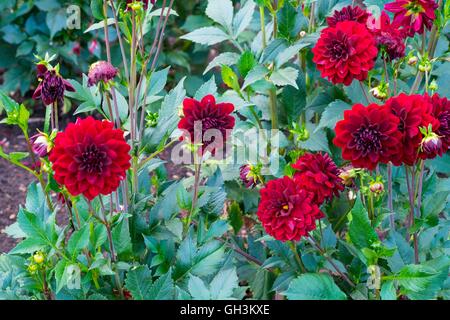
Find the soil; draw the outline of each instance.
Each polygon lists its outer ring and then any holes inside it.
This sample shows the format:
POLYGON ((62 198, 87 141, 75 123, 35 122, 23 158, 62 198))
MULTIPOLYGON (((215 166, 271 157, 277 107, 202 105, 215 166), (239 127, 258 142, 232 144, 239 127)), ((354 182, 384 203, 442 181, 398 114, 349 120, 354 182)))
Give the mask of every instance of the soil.
MULTIPOLYGON (((12 165, 1 157, 0 159, 0 253, 8 251, 14 247, 16 240, 9 237, 4 233, 4 228, 15 222, 19 205, 25 203, 26 192, 28 184, 34 180, 33 176, 24 170, 12 165)), ((7 153, 21 151, 26 151, 27 149, 25 138, 19 129, 11 126, 4 125, 0 125, 0 142, 6 154, 7 153), (1 142, 5 138, 6 145, 3 145, 5 142, 1 142)))

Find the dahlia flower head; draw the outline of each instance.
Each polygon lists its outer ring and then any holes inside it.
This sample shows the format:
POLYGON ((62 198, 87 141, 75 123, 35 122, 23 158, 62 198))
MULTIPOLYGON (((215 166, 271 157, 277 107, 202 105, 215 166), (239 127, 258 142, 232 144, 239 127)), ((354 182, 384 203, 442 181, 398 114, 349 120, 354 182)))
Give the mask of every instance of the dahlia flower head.
POLYGON ((339 176, 339 170, 334 162, 327 153, 318 153, 314 154, 310 153, 305 153, 292 166, 296 171, 293 176, 296 183, 306 190, 310 191, 313 195, 313 201, 320 206, 325 200, 330 201, 332 200, 333 196, 339 196, 340 191, 344 190, 344 186, 342 180, 339 176))
POLYGON ((432 130, 438 135, 442 142, 441 150, 438 152, 440 156, 441 155, 446 152, 447 152, 450 147, 450 101, 445 97, 440 97, 439 94, 435 94, 431 97, 426 95, 427 100, 432 103, 432 116, 439 121, 439 127, 432 130))
POLYGON ((49 156, 54 173, 55 180, 61 185, 65 186, 71 195, 75 196, 82 194, 90 201, 100 194, 107 195, 114 191, 118 188, 120 181, 126 177, 126 172, 130 167, 130 147, 124 139, 124 132, 119 129, 114 129, 112 123, 106 120, 100 121, 90 117, 84 119, 78 118, 75 123, 70 123, 64 132, 59 132, 55 138, 54 147, 49 156))
POLYGON ((351 110, 344 111, 344 119, 337 122, 335 129, 336 135, 332 142, 342 150, 342 158, 351 162, 354 167, 363 168, 370 170, 374 170, 378 163, 388 163, 398 152, 401 147, 402 133, 398 130, 400 119, 393 114, 389 108, 380 106, 376 104, 371 104, 366 107, 361 104, 355 104, 351 110))
POLYGON ((248 164, 246 165, 241 166, 239 171, 240 173, 240 178, 245 187, 249 189, 254 188, 257 184, 257 180, 255 176, 253 175, 252 170, 252 166, 248 164))
POLYGON ((360 23, 364 25, 366 24, 369 17, 370 16, 368 12, 364 10, 357 6, 352 6, 350 5, 345 7, 340 10, 335 10, 332 16, 326 18, 327 23, 329 27, 335 27, 338 22, 348 21, 352 21, 360 23))
POLYGON ((186 98, 183 102, 183 116, 179 122, 178 128, 184 131, 184 136, 180 139, 187 138, 193 144, 201 143, 203 146, 198 150, 202 155, 209 150, 213 156, 217 149, 223 149, 235 125, 235 118, 231 115, 234 110, 234 105, 230 103, 216 103, 214 95, 207 95, 200 101, 190 98, 186 98), (216 135, 220 133, 221 137, 221 141, 216 141, 216 135), (216 130, 214 132, 207 130, 216 130), (203 141, 203 139, 208 140, 210 141, 203 141), (208 135, 212 135, 211 139, 208 135))
POLYGON ((316 221, 324 217, 323 213, 313 199, 312 193, 304 189, 292 179, 286 176, 282 178, 269 181, 264 188, 260 189, 261 199, 257 211, 257 215, 267 233, 280 241, 298 241, 303 237, 307 236, 309 232, 316 228, 316 221))
POLYGON ((113 79, 117 75, 118 71, 117 69, 108 62, 106 61, 97 61, 90 66, 88 76, 88 86, 91 86, 96 85, 100 82, 107 83, 113 79))
POLYGON ((394 60, 401 57, 405 56, 405 39, 406 35, 403 29, 400 29, 399 25, 393 22, 391 23, 390 19, 387 13, 383 11, 381 15, 377 24, 376 23, 373 28, 369 29, 374 36, 377 46, 384 50, 389 60, 394 60), (379 25, 379 28, 374 27, 379 25))
POLYGON ((355 21, 338 22, 335 27, 328 27, 322 30, 320 37, 312 51, 314 55, 313 60, 321 74, 322 77, 326 78, 334 84, 342 83, 349 86, 354 79, 362 81, 366 79, 370 70, 374 67, 375 62, 378 52, 374 38, 365 26, 355 21))
POLYGON ((415 164, 419 156, 426 157, 424 154, 420 155, 420 145, 423 138, 420 128, 427 128, 431 125, 434 132, 439 129, 440 123, 432 114, 432 104, 426 96, 416 94, 414 95, 408 95, 403 93, 395 97, 391 98, 386 101, 385 108, 389 109, 391 113, 399 119, 398 130, 401 134, 401 141, 396 153, 391 160, 394 165, 398 166, 404 164, 411 166, 415 164))
POLYGON ((63 102, 65 90, 73 92, 75 91, 75 88, 66 80, 61 77, 57 70, 53 69, 49 69, 43 64, 37 64, 37 77, 40 82, 34 93, 32 97, 35 100, 42 99, 45 105, 50 105, 54 103, 59 103, 63 102))
POLYGON ((422 34, 426 28, 430 30, 436 17, 435 10, 439 7, 435 0, 395 0, 395 1, 385 4, 385 10, 394 13, 394 23, 403 26, 407 32, 408 36, 412 37, 415 33, 422 34))

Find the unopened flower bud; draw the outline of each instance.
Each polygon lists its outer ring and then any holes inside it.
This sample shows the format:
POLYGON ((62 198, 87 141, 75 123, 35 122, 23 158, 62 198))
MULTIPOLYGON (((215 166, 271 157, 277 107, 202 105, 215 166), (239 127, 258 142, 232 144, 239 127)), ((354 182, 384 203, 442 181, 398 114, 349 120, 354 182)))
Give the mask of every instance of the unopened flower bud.
POLYGON ((342 182, 344 185, 349 187, 354 185, 354 179, 356 176, 356 172, 354 168, 350 165, 345 167, 340 170, 339 176, 342 180, 342 182))
POLYGON ((421 146, 422 151, 428 155, 430 157, 435 157, 440 151, 442 147, 442 141, 440 137, 434 133, 431 133, 422 139, 421 146))
POLYGON ((146 122, 146 126, 149 127, 154 127, 156 126, 158 122, 159 114, 156 112, 147 111, 146 117, 145 118, 146 122))
POLYGON ((41 251, 37 251, 33 256, 33 259, 36 264, 41 264, 43 263, 45 259, 44 255, 41 251))
POLYGON ((31 273, 35 273, 38 269, 38 265, 37 265, 33 263, 28 266, 28 271, 31 273))
POLYGON ((416 65, 417 61, 418 63, 418 58, 415 56, 413 56, 409 58, 407 64, 408 62, 408 65, 412 66, 416 65))
POLYGON ((30 141, 32 145, 33 152, 39 156, 39 157, 43 157, 47 156, 52 149, 54 145, 53 139, 56 135, 56 132, 51 134, 50 135, 50 136, 45 133, 38 131, 40 132, 34 135, 30 138, 30 141))
POLYGON ((88 76, 88 86, 92 86, 97 84, 100 82, 107 83, 113 79, 117 74, 118 70, 108 62, 106 61, 97 61, 90 66, 88 76))
POLYGON ((260 176, 261 166, 259 165, 254 166, 252 165, 247 164, 240 167, 240 178, 246 188, 253 188, 257 185, 258 181, 258 177, 260 176))
POLYGON ((370 183, 369 188, 369 190, 373 193, 377 195, 381 194, 384 190, 384 186, 382 182, 378 181, 373 181, 375 182, 370 183))
POLYGON ((429 89, 433 91, 437 91, 438 89, 438 85, 436 81, 434 79, 429 85, 429 89))
POLYGON ((371 89, 370 90, 370 91, 375 98, 382 100, 386 99, 388 96, 388 92, 389 84, 387 83, 381 82, 380 85, 371 89))
POLYGON ((427 72, 431 71, 432 67, 431 61, 426 57, 423 57, 419 63, 418 69, 422 72, 427 72))

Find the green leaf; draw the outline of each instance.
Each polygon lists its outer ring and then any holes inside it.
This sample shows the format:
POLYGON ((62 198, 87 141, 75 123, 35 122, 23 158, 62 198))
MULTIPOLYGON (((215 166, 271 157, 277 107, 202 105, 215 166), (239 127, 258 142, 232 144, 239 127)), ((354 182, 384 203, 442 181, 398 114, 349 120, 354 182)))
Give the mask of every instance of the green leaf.
POLYGON ((233 26, 234 36, 237 37, 249 26, 252 20, 254 13, 255 8, 256 6, 253 0, 247 0, 245 4, 236 14, 233 21, 233 26))
MULTIPOLYGON (((301 141, 299 144, 301 148, 312 151, 324 151, 330 153, 331 153, 330 148, 329 150, 328 140, 325 132, 324 131, 320 131, 310 135, 309 139, 305 141, 301 141)), ((312 122, 307 122, 306 125, 306 129, 310 132, 314 132, 317 126, 317 125, 310 123, 312 122)))
POLYGON ((231 30, 233 19, 233 5, 231 0, 208 0, 208 4, 205 13, 207 16, 224 27, 228 30, 231 30))
POLYGON ((292 67, 286 67, 288 68, 279 69, 274 71, 270 77, 270 80, 277 86, 283 86, 290 85, 297 89, 298 89, 298 87, 296 83, 297 77, 298 79, 299 72, 298 70, 292 67))
POLYGON ((239 60, 237 65, 240 75, 245 78, 249 72, 257 63, 255 58, 251 52, 249 51, 245 51, 241 56, 239 60))
POLYGON ((280 52, 277 57, 275 62, 277 67, 280 67, 286 63, 299 53, 300 50, 312 44, 307 42, 301 41, 300 41, 295 44, 291 46, 288 47, 280 52))
POLYGON ((232 296, 234 289, 238 288, 238 279, 235 267, 225 270, 221 270, 213 279, 210 284, 210 294, 212 300, 221 300, 228 299, 232 296))
POLYGON ((104 17, 103 4, 103 0, 91 0, 91 4, 90 5, 93 17, 97 19, 98 20, 102 20, 106 17, 104 17))
POLYGON ((10 254, 31 254, 35 252, 36 251, 41 250, 47 246, 49 246, 47 242, 39 238, 27 238, 22 241, 15 246, 9 253, 10 254))
POLYGON ((52 11, 47 13, 46 19, 46 23, 50 31, 50 38, 53 38, 55 35, 57 33, 65 28, 66 28, 67 22, 67 15, 66 10, 67 9, 64 8, 55 10, 52 11))
POLYGON ((230 224, 233 228, 235 234, 237 234, 241 229, 244 223, 243 220, 243 215, 239 205, 237 201, 233 202, 229 208, 229 220, 230 224))
POLYGON ((319 124, 315 131, 317 131, 323 128, 328 128, 334 130, 336 123, 343 118, 344 111, 351 109, 351 106, 344 102, 340 100, 336 100, 330 104, 324 111, 321 116, 319 124))
POLYGON ((202 27, 204 28, 197 29, 191 32, 180 37, 182 39, 191 41, 199 44, 208 45, 213 45, 224 41, 229 39, 228 35, 220 29, 216 27, 202 27))
POLYGON ((146 300, 148 297, 151 289, 152 283, 152 278, 151 273, 147 266, 140 266, 130 270, 127 275, 125 282, 125 287, 129 290, 132 295, 133 299, 138 300, 146 300))
POLYGON ((240 55, 236 53, 230 52, 227 52, 220 54, 213 59, 208 65, 203 74, 205 74, 212 69, 216 67, 221 67, 219 66, 225 65, 230 66, 235 64, 239 61, 240 57, 240 55))
POLYGON ((131 238, 130 233, 128 220, 126 219, 122 219, 119 223, 119 224, 114 227, 112 231, 112 235, 113 241, 115 248, 117 254, 121 254, 123 253, 130 252, 132 248, 131 242, 131 238))
POLYGON ((379 241, 378 237, 375 231, 371 225, 367 212, 362 203, 359 196, 351 212, 352 218, 349 228, 349 235, 352 242, 356 247, 361 248, 370 248, 372 244, 373 244, 379 241))
POLYGON ((161 92, 164 88, 167 82, 167 80, 168 74, 170 70, 170 66, 166 68, 155 72, 151 75, 148 85, 148 96, 153 96, 161 92))
POLYGON ((284 294, 291 300, 346 300, 346 296, 334 282, 332 277, 327 274, 322 273, 320 274, 303 274, 292 281, 288 289, 284 294))
POLYGON ((188 288, 189 292, 193 299, 198 300, 210 300, 211 296, 208 288, 205 284, 200 278, 193 275, 190 275, 188 284, 188 288))
POLYGON ((174 283, 172 279, 172 273, 170 269, 169 271, 156 280, 152 285, 148 293, 148 297, 146 297, 150 300, 169 300, 173 299, 175 290, 174 283))
POLYGON ((306 20, 300 12, 291 3, 287 2, 277 14, 278 20, 278 32, 279 37, 289 40, 296 39, 300 30, 303 22, 306 24, 306 20))
POLYGON ((282 104, 288 117, 289 123, 295 122, 299 122, 299 118, 306 105, 306 87, 304 74, 301 72, 296 80, 297 88, 292 86, 288 86, 284 87, 282 93, 281 98, 283 103, 282 104))
POLYGON ((60 5, 58 1, 56 0, 35 0, 34 3, 40 10, 45 11, 49 11, 60 8, 60 5))
POLYGON ((380 295, 382 300, 397 300, 397 296, 395 287, 393 281, 388 281, 382 284, 380 295))
POLYGON ((257 64, 251 69, 245 77, 242 89, 243 90, 249 86, 262 79, 269 73, 269 70, 264 66, 257 64))
POLYGON ((388 276, 389 280, 395 280, 410 297, 414 299, 432 299, 441 288, 444 282, 447 278, 448 270, 448 265, 440 270, 436 270, 435 268, 425 265, 420 265, 413 264, 403 267, 395 276, 388 276))
POLYGON ((223 82, 230 88, 231 88, 236 91, 239 91, 240 89, 238 78, 235 72, 229 66, 223 65, 222 68, 221 74, 223 82))
POLYGON ((217 220, 212 224, 208 230, 204 239, 203 238, 203 242, 206 242, 215 238, 220 238, 223 234, 227 232, 228 228, 228 223, 224 220, 217 220))
POLYGON ((194 97, 194 99, 198 100, 199 101, 207 95, 212 95, 216 96, 217 94, 217 87, 214 75, 198 89, 194 97))
POLYGON ((85 224, 81 229, 74 232, 71 236, 67 244, 67 249, 70 254, 74 257, 82 249, 88 246, 89 242, 89 225, 85 224))

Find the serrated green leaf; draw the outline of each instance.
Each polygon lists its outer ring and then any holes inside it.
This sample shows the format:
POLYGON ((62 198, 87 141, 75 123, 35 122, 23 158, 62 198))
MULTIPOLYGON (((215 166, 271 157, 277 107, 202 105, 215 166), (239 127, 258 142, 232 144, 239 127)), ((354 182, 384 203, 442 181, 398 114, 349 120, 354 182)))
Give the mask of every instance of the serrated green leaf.
POLYGON ((304 274, 293 280, 285 294, 290 300, 346 300, 346 295, 334 282, 332 277, 327 274, 310 274, 304 274))

